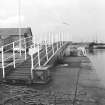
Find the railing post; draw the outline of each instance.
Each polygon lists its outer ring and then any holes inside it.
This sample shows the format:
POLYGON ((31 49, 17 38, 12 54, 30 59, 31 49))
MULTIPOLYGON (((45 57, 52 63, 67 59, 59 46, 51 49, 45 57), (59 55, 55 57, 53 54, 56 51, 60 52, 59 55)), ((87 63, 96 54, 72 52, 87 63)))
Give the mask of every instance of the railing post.
POLYGON ((27 59, 26 56, 26 52, 27 48, 26 45, 26 41, 24 37, 24 41, 25 51, 25 60, 27 59))
POLYGON ((47 42, 45 42, 45 45, 46 55, 48 61, 48 51, 47 46, 47 42))
POLYGON ((63 31, 61 35, 62 44, 63 46, 63 31))
POLYGON ((50 34, 48 34, 48 45, 50 45, 50 34))
POLYGON ((58 32, 58 50, 60 46, 60 36, 58 32))
POLYGON ((35 46, 36 48, 35 43, 35 39, 33 43, 34 43, 34 49, 35 51, 35 46))
POLYGON ((21 39, 19 39, 19 43, 20 55, 20 57, 22 52, 21 49, 21 39))
POLYGON ((59 48, 59 35, 57 33, 57 51, 59 48))
POLYGON ((52 36, 52 45, 53 55, 54 53, 54 48, 53 44, 54 44, 53 38, 53 34, 51 34, 52 36))
POLYGON ((40 67, 40 47, 38 42, 38 63, 40 67))
POLYGON ((1 49, 2 47, 2 66, 3 74, 3 78, 5 78, 5 74, 4 63, 4 51, 3 53, 4 47, 2 45, 1 49))
POLYGON ((63 33, 62 31, 61 38, 62 41, 61 42, 63 46, 63 33))
POLYGON ((33 78, 33 71, 34 67, 33 60, 33 54, 31 54, 31 78, 33 78))
POLYGON ((61 39, 61 32, 59 32, 59 36, 60 44, 60 48, 62 46, 61 39))
POLYGON ((58 40, 59 44, 59 49, 60 47, 60 31, 58 34, 58 39, 59 41, 58 40))
MULTIPOLYGON (((33 58, 33 53, 31 53, 31 77, 33 80, 33 71, 34 67, 33 58)), ((31 47, 32 49, 32 44, 31 47)))
POLYGON ((55 54, 55 49, 56 45, 55 36, 54 38, 55 34, 52 35, 54 35, 53 38, 53 44, 54 52, 55 54))
POLYGON ((14 47, 15 49, 15 43, 13 41, 13 64, 15 69, 15 52, 14 47))

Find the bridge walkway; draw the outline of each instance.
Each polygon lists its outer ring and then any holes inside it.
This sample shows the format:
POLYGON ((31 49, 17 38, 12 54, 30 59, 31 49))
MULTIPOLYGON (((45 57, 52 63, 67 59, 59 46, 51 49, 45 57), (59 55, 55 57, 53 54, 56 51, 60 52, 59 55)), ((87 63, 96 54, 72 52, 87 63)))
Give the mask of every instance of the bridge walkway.
MULTIPOLYGON (((33 80, 33 70, 34 70, 38 67, 46 66, 52 59, 53 57, 57 55, 57 54, 62 52, 62 46, 64 50, 64 48, 67 44, 68 43, 60 40, 59 41, 51 43, 52 44, 46 44, 46 43, 42 45, 39 43, 38 42, 36 46, 32 43, 30 47, 28 48, 33 51, 35 52, 29 55, 29 51, 27 52, 26 44, 25 42, 25 47, 24 51, 23 49, 18 51, 14 50, 15 48, 15 42, 12 43, 8 45, 2 46, 1 57, 0 70, 1 68, 0 72, 1 71, 0 73, 1 77, 0 79, 2 80, 11 81, 23 81, 27 82, 28 81, 33 80), (5 52, 4 48, 6 47, 7 49, 9 45, 10 46, 11 44, 12 48, 8 49, 5 52)), ((26 40, 25 38, 24 40, 26 40)))

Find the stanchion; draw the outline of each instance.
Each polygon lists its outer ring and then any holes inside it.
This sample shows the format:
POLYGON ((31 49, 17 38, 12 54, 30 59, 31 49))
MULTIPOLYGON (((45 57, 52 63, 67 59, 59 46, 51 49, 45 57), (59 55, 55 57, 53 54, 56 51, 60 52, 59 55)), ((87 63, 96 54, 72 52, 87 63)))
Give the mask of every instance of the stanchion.
POLYGON ((3 74, 3 78, 5 78, 5 74, 4 63, 4 51, 3 53, 4 47, 2 45, 1 49, 2 47, 2 66, 3 74))
POLYGON ((45 47, 47 60, 48 62, 48 51, 47 42, 45 42, 45 47))
POLYGON ((53 35, 52 36, 52 45, 53 55, 54 53, 54 46, 53 35))
POLYGON ((15 43, 13 41, 13 64, 15 69, 15 52, 14 47, 15 49, 15 43))
POLYGON ((40 67, 40 46, 38 42, 38 64, 40 67))

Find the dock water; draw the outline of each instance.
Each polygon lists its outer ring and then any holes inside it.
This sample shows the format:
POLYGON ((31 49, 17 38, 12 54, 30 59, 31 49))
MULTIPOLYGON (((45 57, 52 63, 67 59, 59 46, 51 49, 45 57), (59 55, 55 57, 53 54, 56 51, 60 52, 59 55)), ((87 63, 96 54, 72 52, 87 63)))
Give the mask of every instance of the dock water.
POLYGON ((1 96, 0 97, 0 103, 1 105, 5 103, 5 105, 11 103, 14 105, 35 105, 41 103, 51 105, 51 104, 56 105, 98 105, 105 105, 105 91, 104 87, 100 84, 100 81, 93 67, 92 66, 90 59, 87 57, 64 57, 63 62, 63 63, 58 65, 51 70, 52 77, 52 81, 49 83, 45 85, 41 85, 23 86, 10 85, 5 84, 1 84, 0 89, 1 96))

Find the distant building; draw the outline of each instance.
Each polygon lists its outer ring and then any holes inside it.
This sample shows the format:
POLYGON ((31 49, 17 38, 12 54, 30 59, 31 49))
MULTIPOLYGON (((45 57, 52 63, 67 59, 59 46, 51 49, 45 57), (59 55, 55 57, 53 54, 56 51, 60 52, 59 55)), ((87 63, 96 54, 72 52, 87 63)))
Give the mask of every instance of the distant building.
MULTIPOLYGON (((19 40, 19 28, 0 28, 0 46, 1 46, 12 43, 12 42, 17 41, 15 44, 15 46, 19 46, 19 41, 16 40, 19 40)), ((21 28, 20 31, 21 29, 20 33, 21 31, 21 39, 25 39, 26 40, 22 40, 21 43, 24 48, 24 43, 26 43, 26 46, 29 47, 32 43, 32 39, 31 35, 32 37, 32 33, 31 28, 21 28), (28 37, 29 37, 31 38, 27 38, 28 37)))

